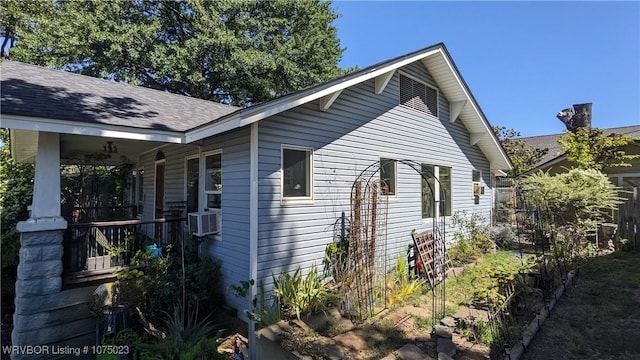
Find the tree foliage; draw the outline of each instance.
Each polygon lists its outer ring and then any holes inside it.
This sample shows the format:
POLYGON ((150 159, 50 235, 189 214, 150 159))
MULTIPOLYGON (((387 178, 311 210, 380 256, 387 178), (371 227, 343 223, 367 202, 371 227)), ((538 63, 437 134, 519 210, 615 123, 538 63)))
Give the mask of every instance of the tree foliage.
POLYGON ((613 185, 605 174, 599 171, 591 169, 572 169, 567 172, 551 175, 547 172, 538 172, 527 177, 522 181, 522 185, 531 201, 541 209, 554 216, 556 225, 560 226, 569 225, 583 231, 593 228, 594 224, 608 219, 611 214, 623 200, 618 194, 619 189, 613 185))
POLYGON ((14 46, 18 38, 19 34, 24 34, 32 30, 32 21, 40 17, 51 8, 52 2, 41 0, 26 0, 18 1, 4 0, 0 2, 0 37, 3 37, 0 53, 0 57, 7 57, 9 53, 9 49, 14 46))
POLYGON ((12 158, 10 152, 10 141, 8 129, 0 129, 0 136, 2 143, 0 150, 0 219, 1 233, 0 237, 2 256, 2 267, 17 265, 18 251, 20 246, 19 235, 16 230, 16 226, 19 221, 26 220, 28 216, 27 206, 31 204, 33 186, 34 168, 33 164, 20 164, 15 162, 12 158))
POLYGON ((67 1, 31 1, 40 7, 35 12, 13 11, 14 5, 3 4, 3 11, 12 10, 12 20, 2 23, 3 29, 16 44, 10 51, 10 59, 46 66, 51 66, 98 77, 102 77, 195 97, 239 105, 262 102, 326 80, 341 74, 337 64, 343 53, 333 22, 338 16, 328 2, 319 0, 290 1, 286 0, 264 1, 251 0, 215 1, 196 0, 174 1, 101 1, 97 0, 67 1))
POLYGON ((548 149, 533 148, 526 145, 524 141, 516 138, 521 135, 518 131, 501 126, 493 126, 493 131, 497 136, 502 146, 511 160, 513 167, 509 174, 512 176, 518 175, 532 169, 542 158, 548 151, 548 149))
POLYGON ((590 129, 584 128, 580 128, 573 132, 567 132, 558 138, 558 142, 563 148, 569 161, 577 164, 579 168, 600 170, 611 167, 632 166, 628 161, 636 158, 640 158, 640 155, 625 154, 624 147, 634 141, 632 137, 622 134, 617 134, 605 135, 603 131, 596 128, 590 129))

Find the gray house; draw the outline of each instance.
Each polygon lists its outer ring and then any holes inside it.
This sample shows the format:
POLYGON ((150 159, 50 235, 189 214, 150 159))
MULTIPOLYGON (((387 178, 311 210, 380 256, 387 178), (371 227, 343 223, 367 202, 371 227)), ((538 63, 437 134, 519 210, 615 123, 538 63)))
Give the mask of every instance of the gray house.
MULTIPOLYGON (((215 103, 9 61, 1 64, 2 96, 2 126, 12 129, 14 158, 37 163, 32 217, 19 225, 24 247, 60 246, 67 223, 60 217, 59 194, 59 165, 85 154, 113 147, 118 149, 115 160, 135 163, 135 179, 131 197, 141 220, 161 218, 169 203, 186 201, 187 212, 211 212, 220 218, 215 234, 206 235, 202 250, 222 260, 224 287, 250 279, 263 280, 268 288, 273 274, 321 264, 326 245, 333 240, 333 227, 343 212, 349 214, 352 184, 367 166, 380 161, 382 179, 387 185, 387 252, 399 255, 411 240, 410 231, 428 229, 436 218, 464 210, 491 215, 493 177, 511 168, 510 162, 444 45, 437 44, 265 103, 242 109, 215 103), (409 160, 427 167, 443 188, 431 198, 424 196, 423 181, 414 170, 395 160, 409 160), (429 200, 447 204, 440 216, 423 203, 429 200)), ((45 276, 34 269, 19 276, 20 281, 45 281, 37 297, 61 291, 59 264, 45 276)), ((227 303, 241 311, 250 308, 250 299, 228 296, 227 303)), ((60 254, 56 258, 20 261, 60 262, 60 254)), ((20 316, 35 316, 37 309, 23 312, 20 316)), ((14 334, 29 331, 16 327, 14 334)), ((18 298, 36 296, 18 293, 18 298)))

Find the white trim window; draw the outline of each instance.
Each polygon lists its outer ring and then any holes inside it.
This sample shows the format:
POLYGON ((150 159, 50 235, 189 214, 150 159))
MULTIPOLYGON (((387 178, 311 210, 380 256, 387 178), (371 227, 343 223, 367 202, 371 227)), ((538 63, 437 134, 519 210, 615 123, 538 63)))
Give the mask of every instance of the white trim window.
POLYGON ((204 173, 203 171, 204 179, 204 203, 205 210, 221 209, 222 201, 222 155, 220 151, 211 151, 203 154, 204 162, 204 173))
POLYGON ((132 194, 131 200, 131 204, 136 206, 136 214, 137 218, 141 219, 144 211, 144 202, 145 198, 144 187, 144 167, 140 167, 133 170, 132 173, 131 194, 132 194))
POLYGON ((387 158, 380 158, 380 181, 382 185, 382 191, 383 195, 390 196, 397 196, 397 161, 393 159, 387 158))
POLYGON ((441 216, 451 216, 452 212, 452 168, 448 167, 422 164, 422 172, 426 180, 422 178, 422 219, 429 219, 434 218, 434 210, 433 203, 435 200, 435 211, 441 216), (444 194, 444 199, 441 198, 444 194))
POLYGON ((206 211, 217 209, 221 209, 222 205, 222 150, 215 150, 185 157, 184 177, 185 185, 185 190, 184 197, 187 202, 187 213, 193 212, 206 211))
POLYGON ((484 191, 485 191, 482 180, 482 172, 479 170, 473 169, 472 172, 472 193, 473 197, 477 200, 482 195, 484 195, 484 191))
POLYGON ((313 201, 313 149, 309 148, 287 145, 281 145, 281 201, 296 200, 313 201))
POLYGON ((409 75, 400 72, 399 76, 400 92, 399 97, 401 105, 423 112, 435 117, 438 117, 438 112, 439 94, 437 89, 409 75))
POLYGON ((185 190, 184 195, 187 205, 187 214, 198 212, 212 212, 217 213, 216 220, 218 222, 217 229, 217 234, 213 235, 213 239, 220 241, 222 240, 222 180, 223 175, 222 170, 222 150, 214 150, 205 152, 198 154, 185 157, 184 172, 185 190))
POLYGON ((201 210, 199 206, 200 188, 199 186, 200 182, 200 154, 186 157, 185 160, 185 198, 187 203, 187 207, 186 209, 187 213, 197 212, 201 210))

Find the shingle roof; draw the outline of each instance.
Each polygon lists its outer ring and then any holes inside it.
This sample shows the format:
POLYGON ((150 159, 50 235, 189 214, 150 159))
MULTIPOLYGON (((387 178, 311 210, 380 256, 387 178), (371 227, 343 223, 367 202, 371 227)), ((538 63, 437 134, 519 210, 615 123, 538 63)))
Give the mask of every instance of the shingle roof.
MULTIPOLYGON (((563 154, 564 153, 561 146, 557 142, 558 137, 563 134, 553 134, 549 135, 518 138, 524 141, 528 147, 544 149, 548 149, 547 155, 543 156, 536 166, 543 164, 563 154)), ((634 137, 640 137, 640 125, 635 126, 630 126, 602 129, 605 135, 616 134, 625 134, 634 137)))
POLYGON ((72 73, 59 71, 13 61, 5 60, 0 64, 1 101, 0 105, 2 114, 7 114, 43 118, 124 126, 137 128, 174 131, 184 131, 212 121, 235 111, 240 108, 214 102, 116 82, 72 73))

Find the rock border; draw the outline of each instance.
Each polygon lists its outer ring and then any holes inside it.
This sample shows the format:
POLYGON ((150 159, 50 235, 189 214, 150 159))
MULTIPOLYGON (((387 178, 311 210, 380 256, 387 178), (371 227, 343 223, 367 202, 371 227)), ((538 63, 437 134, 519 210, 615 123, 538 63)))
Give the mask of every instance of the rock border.
POLYGON ((545 306, 545 308, 540 311, 532 321, 519 342, 506 350, 506 354, 503 360, 518 360, 526 352, 527 348, 538 332, 540 330, 543 323, 549 316, 551 311, 555 308, 555 306, 564 293, 572 283, 574 278, 577 274, 577 270, 571 270, 568 274, 566 279, 563 283, 556 291, 553 298, 545 306))

